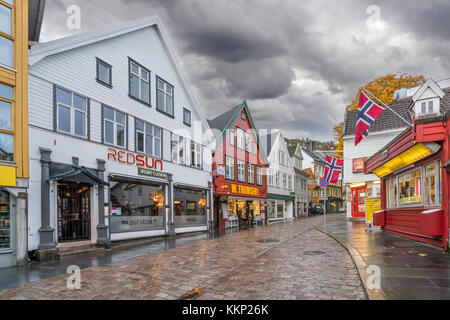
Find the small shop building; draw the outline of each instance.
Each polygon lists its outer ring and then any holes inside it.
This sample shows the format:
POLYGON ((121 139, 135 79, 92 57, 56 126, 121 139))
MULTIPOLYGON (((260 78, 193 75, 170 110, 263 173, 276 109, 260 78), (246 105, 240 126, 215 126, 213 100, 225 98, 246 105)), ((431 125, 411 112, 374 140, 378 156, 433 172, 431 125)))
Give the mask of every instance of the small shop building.
POLYGON ((302 170, 303 166, 303 158, 301 150, 301 147, 298 143, 290 144, 288 139, 285 139, 288 144, 287 147, 291 161, 292 166, 294 170, 295 175, 294 186, 294 190, 295 198, 294 203, 293 214, 294 218, 303 217, 308 215, 308 206, 309 202, 308 191, 308 184, 309 174, 302 170))
POLYGON ((284 137, 280 130, 269 130, 268 134, 261 135, 262 143, 266 146, 267 158, 269 162, 268 173, 268 221, 273 222, 288 219, 292 219, 294 216, 294 207, 295 197, 294 186, 295 172, 293 167, 291 161, 284 137))
POLYGON ((381 204, 382 210, 374 214, 374 225, 381 226, 383 230, 390 233, 444 248, 448 248, 449 220, 449 138, 450 90, 449 83, 437 83, 430 79, 420 87, 411 90, 411 96, 403 99, 407 101, 412 114, 412 126, 406 129, 377 152, 365 162, 365 173, 370 174, 376 174, 381 180, 381 204))
POLYGON ((203 134, 209 127, 195 102, 163 27, 157 16, 85 33, 33 46, 29 57, 30 105, 30 164, 31 168, 28 242, 30 250, 37 250, 41 259, 75 247, 108 246, 109 242, 159 236, 174 236, 179 233, 205 231, 212 227, 212 200, 211 151, 203 142, 203 134))
POLYGON ((260 137, 252 119, 250 111, 245 100, 241 104, 209 121, 209 125, 215 133, 215 139, 216 147, 213 151, 213 173, 215 220, 215 228, 226 229, 246 225, 258 225, 265 224, 267 220, 267 170, 267 162, 261 148, 260 137))
MULTIPOLYGON (((346 189, 346 197, 347 218, 356 219, 363 219, 366 217, 365 200, 371 198, 380 198, 380 178, 374 174, 365 171, 364 162, 368 156, 374 154, 381 148, 407 128, 407 124, 390 110, 386 109, 375 121, 369 129, 369 135, 362 140, 356 147, 355 144, 355 130, 358 110, 346 110, 344 122, 343 135, 343 152, 344 156, 343 177, 343 183, 346 189)), ((410 100, 402 98, 395 100, 390 107, 403 117, 409 117, 409 110, 410 100)))

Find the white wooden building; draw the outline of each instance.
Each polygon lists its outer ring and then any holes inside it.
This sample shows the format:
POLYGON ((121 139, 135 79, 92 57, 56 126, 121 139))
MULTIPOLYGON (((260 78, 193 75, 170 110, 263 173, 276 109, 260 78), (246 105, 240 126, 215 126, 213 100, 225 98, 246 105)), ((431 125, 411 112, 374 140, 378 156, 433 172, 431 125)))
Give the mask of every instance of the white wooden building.
POLYGON ((173 236, 177 233, 203 231, 211 227, 212 198, 211 151, 202 140, 203 134, 209 128, 193 96, 159 18, 155 16, 125 24, 92 31, 33 46, 29 58, 29 104, 30 162, 31 166, 28 245, 30 250, 39 249, 42 259, 68 246, 107 245, 112 241, 158 236, 173 236))

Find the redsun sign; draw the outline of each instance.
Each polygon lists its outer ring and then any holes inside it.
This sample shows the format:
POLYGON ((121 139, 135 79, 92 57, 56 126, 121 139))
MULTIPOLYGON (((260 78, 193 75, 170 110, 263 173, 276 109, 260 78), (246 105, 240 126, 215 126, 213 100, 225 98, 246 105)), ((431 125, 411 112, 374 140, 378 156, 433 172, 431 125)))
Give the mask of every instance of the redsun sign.
POLYGON ((147 155, 136 154, 120 150, 118 150, 111 148, 107 148, 107 160, 113 160, 123 164, 134 165, 138 167, 146 168, 151 169, 163 170, 163 164, 161 160, 146 156, 147 155), (159 169, 158 167, 159 164, 159 169))

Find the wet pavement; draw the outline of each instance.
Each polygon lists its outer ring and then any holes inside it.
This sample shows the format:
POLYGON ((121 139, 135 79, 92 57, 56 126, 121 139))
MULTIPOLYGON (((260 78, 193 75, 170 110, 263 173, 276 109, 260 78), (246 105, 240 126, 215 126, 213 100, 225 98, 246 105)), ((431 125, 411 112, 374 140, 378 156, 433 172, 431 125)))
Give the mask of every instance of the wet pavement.
POLYGON ((351 221, 342 216, 341 218, 328 221, 324 230, 335 235, 349 243, 359 252, 367 264, 379 266, 381 273, 381 287, 387 299, 450 299, 450 256, 441 249, 397 236, 378 230, 365 231, 365 223, 361 221, 351 221))
POLYGON ((9 282, 14 287, 0 292, 0 299, 181 299, 184 295, 198 299, 366 299, 366 295, 353 262, 347 251, 332 238, 314 229, 316 225, 322 222, 323 217, 309 217, 218 236, 214 235, 202 234, 194 236, 199 238, 177 238, 173 244, 165 241, 126 249, 122 249, 97 257, 74 257, 49 264, 27 267, 27 272, 17 272, 23 276, 16 276, 14 270, 0 270, 0 281, 3 287, 9 282), (84 267, 81 271, 81 289, 67 289, 67 280, 70 275, 64 273, 69 264, 74 264, 84 267), (16 287, 18 283, 42 278, 46 280, 35 281, 16 287))

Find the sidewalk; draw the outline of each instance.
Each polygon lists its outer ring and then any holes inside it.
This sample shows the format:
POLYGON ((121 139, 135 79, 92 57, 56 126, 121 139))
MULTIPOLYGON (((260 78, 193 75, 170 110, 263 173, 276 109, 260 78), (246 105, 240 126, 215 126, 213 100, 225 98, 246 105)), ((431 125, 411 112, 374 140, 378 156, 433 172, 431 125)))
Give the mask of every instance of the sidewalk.
POLYGON ((450 256, 441 249, 386 233, 380 230, 365 231, 365 222, 347 220, 342 214, 339 219, 327 220, 325 227, 321 224, 320 229, 332 235, 339 241, 352 246, 361 256, 367 266, 375 265, 381 268, 381 287, 387 299, 450 299, 450 256))

